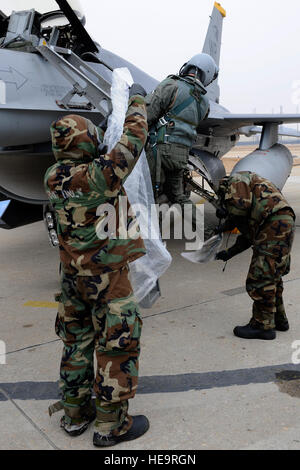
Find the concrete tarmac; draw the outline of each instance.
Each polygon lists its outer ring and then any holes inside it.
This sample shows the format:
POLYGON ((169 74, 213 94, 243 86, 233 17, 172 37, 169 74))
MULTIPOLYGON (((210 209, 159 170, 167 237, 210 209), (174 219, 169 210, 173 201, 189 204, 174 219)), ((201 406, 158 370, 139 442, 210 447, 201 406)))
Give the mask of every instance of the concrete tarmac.
MULTIPOLYGON (((290 332, 278 333, 275 341, 244 340, 234 337, 233 328, 237 325, 245 325, 251 317, 251 303, 244 286, 251 256, 251 250, 230 261, 224 274, 224 263, 214 262, 203 266, 191 264, 180 256, 184 248, 184 241, 169 241, 168 247, 173 257, 172 265, 161 281, 162 297, 152 309, 143 311, 142 350, 140 364, 140 383, 137 395, 130 405, 131 414, 147 414, 151 424, 150 431, 140 439, 117 446, 114 450, 230 450, 263 449, 298 450, 300 446, 300 365, 294 364, 295 360, 300 362, 300 321, 299 317, 300 293, 300 234, 298 225, 292 257, 292 270, 285 280, 285 302, 291 325, 290 332)), ((9 232, 0 231, 1 270, 0 277, 0 342, 0 395, 0 449, 21 450, 42 449, 94 449, 92 444, 93 426, 79 438, 71 438, 59 428, 60 412, 50 419, 47 407, 58 399, 58 376, 62 345, 53 331, 56 312, 54 293, 59 291, 58 272, 58 251, 50 247, 43 223, 38 223, 9 232), (6 356, 1 355, 5 342, 6 356)), ((299 176, 293 174, 285 188, 284 193, 300 218, 299 176)), ((207 224, 213 224, 213 211, 206 205, 207 224)))

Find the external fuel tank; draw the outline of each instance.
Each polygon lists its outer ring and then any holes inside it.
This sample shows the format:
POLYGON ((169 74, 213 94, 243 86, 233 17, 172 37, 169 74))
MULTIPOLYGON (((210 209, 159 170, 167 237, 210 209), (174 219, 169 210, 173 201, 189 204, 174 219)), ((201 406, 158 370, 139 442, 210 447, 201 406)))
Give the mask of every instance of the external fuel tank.
POLYGON ((239 172, 250 171, 257 174, 273 183, 277 187, 282 190, 291 173, 293 162, 293 156, 287 147, 281 144, 276 144, 267 150, 257 150, 240 160, 236 165, 232 171, 231 176, 239 172))

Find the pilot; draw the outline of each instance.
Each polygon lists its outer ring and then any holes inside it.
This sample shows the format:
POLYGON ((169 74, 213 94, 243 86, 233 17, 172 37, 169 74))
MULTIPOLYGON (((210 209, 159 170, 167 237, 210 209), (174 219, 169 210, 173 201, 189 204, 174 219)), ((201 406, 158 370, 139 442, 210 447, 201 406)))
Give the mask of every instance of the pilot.
POLYGON ((252 247, 253 255, 246 283, 247 292, 254 302, 252 317, 248 325, 235 327, 234 333, 238 338, 272 340, 276 338, 276 331, 289 331, 289 324, 284 307, 283 296, 283 284, 282 277, 288 274, 290 270, 290 255, 294 238, 295 224, 295 213, 280 191, 269 181, 251 172, 241 172, 222 179, 219 186, 218 193, 221 203, 227 213, 225 223, 215 233, 221 233, 238 228, 241 234, 233 247, 219 253, 216 258, 226 262, 235 256, 252 247))
MULTIPOLYGON (((126 196, 123 183, 132 170, 139 157, 146 142, 148 131, 145 102, 146 91, 137 83, 130 88, 130 98, 122 138, 109 154, 100 154, 99 145, 104 133, 89 120, 75 115, 69 115, 51 125, 53 150, 57 163, 48 170, 45 176, 45 187, 57 217, 62 273, 58 315, 56 321, 56 332, 64 344, 60 373, 60 387, 63 397, 62 402, 49 408, 50 414, 63 408, 65 413, 61 420, 61 427, 71 436, 81 435, 96 417, 93 442, 96 447, 112 446, 121 442, 136 439, 148 430, 149 422, 145 416, 130 416, 128 412, 128 400, 135 396, 138 382, 138 368, 142 322, 139 309, 134 296, 128 274, 128 263, 144 255, 145 247, 138 228, 134 236, 120 237, 120 222, 117 214, 115 237, 104 236, 100 229, 104 214, 98 209, 105 204, 115 208, 119 215, 119 196, 126 196), (93 386, 96 397, 96 411, 91 400, 93 386), (97 373, 94 381, 94 351, 97 359, 97 373)), ((135 217, 131 213, 128 201, 127 227, 133 226, 135 217)))
POLYGON ((192 221, 193 229, 196 229, 196 214, 195 207, 183 190, 183 175, 188 163, 189 151, 197 139, 197 129, 202 120, 207 118, 210 110, 208 98, 204 95, 208 92, 204 89, 218 77, 218 68, 211 56, 203 53, 195 56, 181 68, 179 75, 171 75, 158 85, 154 92, 146 97, 149 132, 149 139, 147 147, 147 154, 155 195, 156 203, 160 202, 159 197, 163 192, 172 204, 178 204, 184 209, 184 204, 192 204, 192 221))

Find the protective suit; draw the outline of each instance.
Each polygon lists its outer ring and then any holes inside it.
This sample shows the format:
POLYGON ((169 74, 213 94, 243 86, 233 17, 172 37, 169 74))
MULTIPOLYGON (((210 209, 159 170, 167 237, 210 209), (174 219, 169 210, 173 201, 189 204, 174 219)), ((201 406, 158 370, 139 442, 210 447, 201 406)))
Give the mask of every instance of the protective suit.
POLYGON ((54 154, 58 162, 48 170, 45 176, 45 188, 57 217, 62 272, 61 277, 61 293, 55 331, 64 343, 60 374, 60 386, 63 396, 63 405, 65 413, 62 424, 65 429, 92 418, 91 397, 93 386, 97 398, 96 403, 97 417, 95 427, 103 436, 111 433, 116 436, 120 436, 128 431, 132 424, 132 418, 128 413, 128 399, 135 397, 138 381, 138 366, 142 321, 128 276, 128 263, 144 255, 145 249, 135 217, 127 200, 125 210, 120 210, 120 197, 126 197, 123 183, 134 167, 146 142, 148 130, 144 100, 142 96, 135 95, 130 99, 122 136, 119 142, 109 154, 99 155, 98 148, 104 133, 89 121, 79 116, 70 115, 52 124, 51 130, 54 154), (97 372, 95 380, 93 360, 95 350, 97 361, 97 372), (107 218, 110 208, 115 208, 115 217, 107 218))
POLYGON ((228 214, 225 224, 218 231, 223 232, 238 228, 241 234, 237 239, 236 244, 227 251, 219 253, 217 258, 226 261, 249 248, 253 247, 253 255, 246 283, 246 288, 249 295, 253 300, 253 314, 250 323, 247 327, 236 327, 235 335, 246 338, 272 339, 276 338, 275 328, 285 332, 288 328, 288 321, 286 315, 282 296, 283 292, 283 286, 282 277, 288 274, 290 270, 290 255, 294 238, 295 224, 295 213, 280 191, 269 181, 251 172, 242 172, 220 181, 218 194, 228 214))

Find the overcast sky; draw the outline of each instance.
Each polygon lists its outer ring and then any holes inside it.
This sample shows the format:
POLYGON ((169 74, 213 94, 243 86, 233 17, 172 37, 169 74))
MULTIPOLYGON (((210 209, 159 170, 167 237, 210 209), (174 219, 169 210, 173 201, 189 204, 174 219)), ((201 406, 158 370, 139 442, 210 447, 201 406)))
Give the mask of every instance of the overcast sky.
MULTIPOLYGON (((224 20, 220 73, 221 103, 233 112, 268 112, 279 112, 282 104, 284 112, 296 112, 297 107, 293 100, 293 84, 300 80, 300 0, 224 0, 220 2, 227 12, 227 16, 224 20)), ((210 0, 108 0, 83 0, 81 3, 86 14, 88 31, 103 47, 127 59, 159 80, 171 73, 177 73, 182 64, 195 54, 201 53, 214 2, 210 0)))

